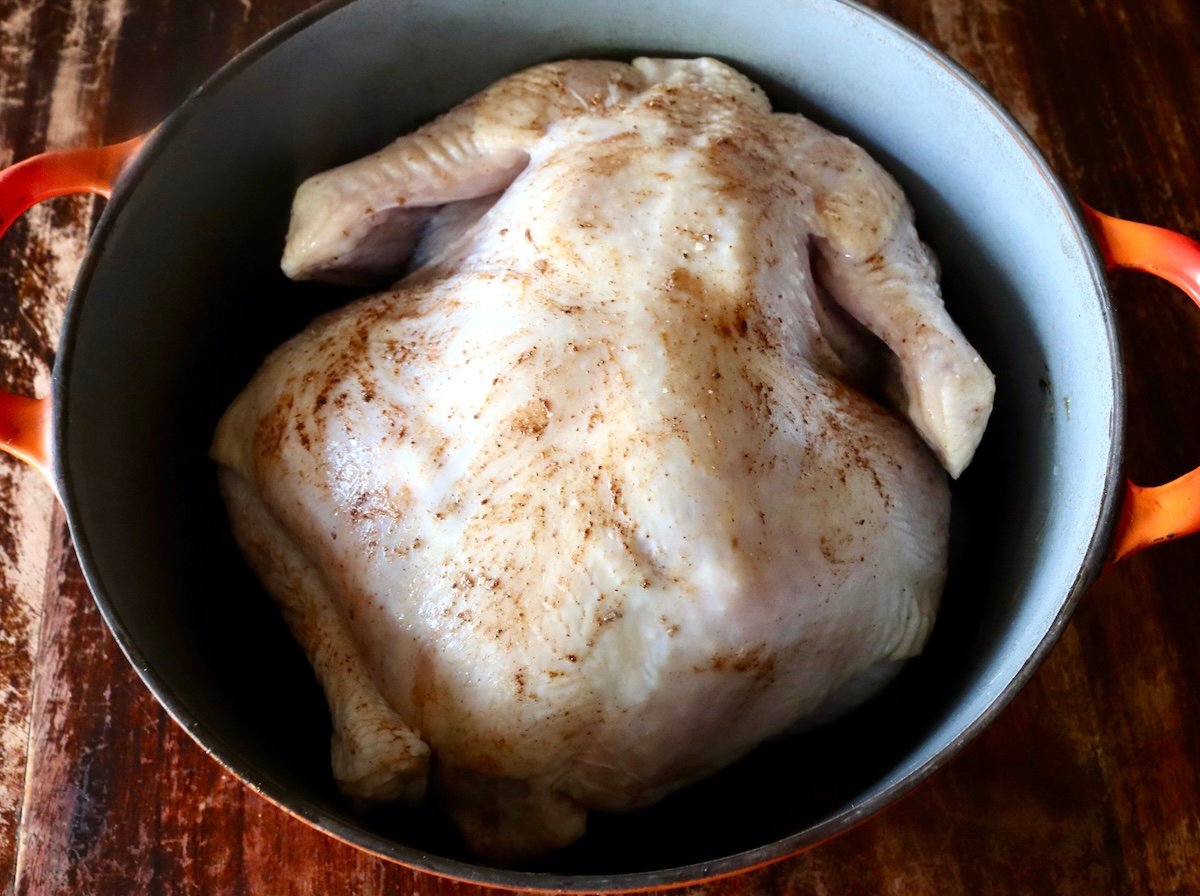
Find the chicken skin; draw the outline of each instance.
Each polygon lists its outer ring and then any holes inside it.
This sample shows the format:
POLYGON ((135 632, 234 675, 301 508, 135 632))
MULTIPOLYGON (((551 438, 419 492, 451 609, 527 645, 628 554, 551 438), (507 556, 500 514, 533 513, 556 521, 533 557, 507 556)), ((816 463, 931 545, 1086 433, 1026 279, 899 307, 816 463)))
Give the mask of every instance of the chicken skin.
POLYGON ((481 857, 517 864, 580 837, 589 810, 624 811, 646 805, 734 761, 771 736, 845 711, 880 689, 927 641, 946 576, 950 477, 959 475, 977 448, 992 404, 993 377, 944 310, 934 267, 898 185, 860 149, 800 116, 773 112, 760 88, 720 61, 640 59, 632 62, 552 62, 511 76, 372 156, 311 178, 297 192, 282 266, 290 277, 371 283, 404 273, 395 285, 326 315, 272 354, 220 421, 212 448, 236 537, 310 659, 331 705, 333 774, 346 795, 365 802, 435 799, 481 857))

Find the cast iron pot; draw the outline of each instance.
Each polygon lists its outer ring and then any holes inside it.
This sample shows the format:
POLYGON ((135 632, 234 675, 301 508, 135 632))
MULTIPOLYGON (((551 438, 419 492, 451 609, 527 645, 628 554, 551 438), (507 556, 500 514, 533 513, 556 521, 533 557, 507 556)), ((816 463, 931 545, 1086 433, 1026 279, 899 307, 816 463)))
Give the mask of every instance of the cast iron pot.
POLYGON ((1122 485, 1123 395, 1117 337, 1104 276, 1105 264, 1154 268, 1196 293, 1200 248, 1180 236, 1107 218, 1077 206, 1014 120, 956 65, 882 16, 845 0, 693 0, 683 16, 675 3, 620 0, 583 5, 563 0, 330 0, 268 36, 220 71, 145 141, 37 157, 0 175, 0 226, 43 197, 81 190, 111 194, 70 301, 49 399, 0 400, 4 445, 46 471, 66 509, 80 561, 106 622, 149 688, 205 750, 263 796, 330 834, 378 855, 441 875, 510 887, 596 890, 656 887, 721 875, 780 858, 841 832, 912 788, 992 718, 1024 682, 1058 635, 1074 603, 1108 559, 1198 526, 1195 475, 1155 491, 1122 485), (732 768, 650 809, 617 818, 594 815, 582 842, 527 869, 501 870, 477 864, 435 814, 396 810, 357 816, 337 794, 329 773, 327 711, 306 663, 231 540, 206 451, 217 417, 269 350, 347 293, 286 282, 277 266, 294 188, 306 175, 372 150, 507 73, 553 57, 637 55, 718 55, 767 85, 777 108, 799 110, 861 142, 900 179, 917 209, 921 233, 940 255, 950 310, 997 374, 996 411, 975 463, 955 486, 951 577, 930 646, 885 694, 839 722, 804 736, 765 745, 732 768))

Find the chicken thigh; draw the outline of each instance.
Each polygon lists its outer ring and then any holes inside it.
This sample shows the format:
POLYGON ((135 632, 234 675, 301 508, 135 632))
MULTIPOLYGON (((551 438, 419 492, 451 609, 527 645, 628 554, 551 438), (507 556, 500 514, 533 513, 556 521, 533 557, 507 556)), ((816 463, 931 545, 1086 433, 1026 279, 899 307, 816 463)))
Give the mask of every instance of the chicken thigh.
POLYGON ((848 709, 878 690, 927 640, 946 576, 950 475, 969 463, 992 407, 992 375, 944 311, 933 265, 898 186, 862 150, 799 116, 774 113, 757 86, 717 60, 637 60, 631 64, 585 61, 546 64, 512 76, 375 155, 312 178, 298 190, 282 266, 289 275, 368 283, 410 265, 397 285, 326 315, 273 354, 220 421, 212 449, 237 539, 311 660, 332 708, 334 775, 345 794, 362 801, 422 800, 427 786, 476 852, 495 862, 516 863, 577 839, 589 810, 636 809, 732 762, 772 735, 848 709), (870 397, 878 374, 895 410, 870 397))

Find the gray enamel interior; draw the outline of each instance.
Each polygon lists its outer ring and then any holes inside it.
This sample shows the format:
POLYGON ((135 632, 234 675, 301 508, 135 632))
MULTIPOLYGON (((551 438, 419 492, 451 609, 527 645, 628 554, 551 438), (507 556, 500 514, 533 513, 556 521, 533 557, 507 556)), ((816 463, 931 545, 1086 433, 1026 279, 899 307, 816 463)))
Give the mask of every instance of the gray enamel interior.
POLYGON ((994 713, 1052 641, 1074 599, 1095 573, 1108 538, 1122 427, 1120 370, 1102 275, 1073 206, 1033 148, 1007 117, 952 65, 879 16, 839 0, 694 1, 686 5, 619 0, 600 3, 445 0, 359 0, 326 5, 257 45, 192 97, 144 150, 106 211, 70 308, 55 382, 60 483, 86 574, 125 652, 170 711, 218 759, 273 800, 362 847, 441 874, 525 887, 604 889, 692 880, 786 854, 842 828, 912 786, 994 713), (269 349, 346 293, 288 283, 277 270, 291 193, 303 176, 376 147, 506 73, 538 61, 571 55, 630 56, 641 53, 721 56, 761 80, 779 108, 803 111, 864 143, 903 183, 918 210, 919 226, 944 263, 946 302, 999 377, 996 414, 976 461, 955 487, 953 572, 933 642, 884 696, 841 722, 791 741, 767 745, 733 769, 650 810, 622 818, 596 817, 583 843, 532 868, 501 872, 475 864, 436 816, 396 810, 358 819, 338 797, 328 777, 328 716, 303 659, 239 557, 227 532, 206 448, 219 413, 269 349))

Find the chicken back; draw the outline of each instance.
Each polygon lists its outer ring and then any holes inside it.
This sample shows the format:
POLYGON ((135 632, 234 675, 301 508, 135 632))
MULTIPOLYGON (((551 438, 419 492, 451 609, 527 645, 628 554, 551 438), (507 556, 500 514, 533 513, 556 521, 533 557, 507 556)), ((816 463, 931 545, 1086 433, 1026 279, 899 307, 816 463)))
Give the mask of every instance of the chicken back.
POLYGON ((360 802, 436 799, 477 853, 494 862, 517 863, 579 838, 589 810, 637 809, 732 762, 772 735, 845 711, 875 692, 927 641, 947 571, 949 482, 971 459, 992 406, 992 375, 944 311, 933 263, 898 185, 860 149, 798 115, 773 113, 760 88, 715 60, 638 59, 631 64, 569 60, 516 73, 374 155, 311 178, 297 192, 282 266, 290 276, 368 283, 407 270, 396 285, 326 315, 272 354, 220 421, 212 449, 237 539, 313 664, 331 706, 333 773, 343 793, 360 802))

